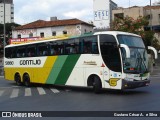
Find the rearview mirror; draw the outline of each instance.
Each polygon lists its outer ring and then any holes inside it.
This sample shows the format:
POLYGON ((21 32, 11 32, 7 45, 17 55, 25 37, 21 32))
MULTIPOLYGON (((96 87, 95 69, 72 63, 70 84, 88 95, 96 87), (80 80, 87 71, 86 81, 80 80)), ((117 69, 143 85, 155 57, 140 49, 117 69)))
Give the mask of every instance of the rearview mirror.
POLYGON ((124 44, 120 44, 120 47, 125 49, 126 53, 126 58, 130 58, 130 50, 128 46, 124 44))

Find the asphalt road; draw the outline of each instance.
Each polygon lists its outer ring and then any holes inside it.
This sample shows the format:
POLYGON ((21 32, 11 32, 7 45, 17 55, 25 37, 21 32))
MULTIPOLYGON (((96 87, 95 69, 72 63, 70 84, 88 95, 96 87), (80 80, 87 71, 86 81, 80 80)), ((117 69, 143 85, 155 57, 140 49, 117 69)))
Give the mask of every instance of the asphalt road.
MULTIPOLYGON (((151 77, 152 82, 151 82, 150 86, 131 90, 127 90, 122 92, 118 91, 105 90, 100 94, 94 94, 91 89, 81 88, 59 87, 55 86, 39 85, 35 85, 29 88, 23 87, 17 87, 14 82, 4 80, 3 77, 0 77, 0 111, 160 111, 160 63, 159 60, 154 69, 154 71, 151 77)), ((118 117, 112 118, 106 117, 108 118, 100 118, 96 117, 92 118, 88 117, 84 117, 82 118, 76 118, 82 120, 90 120, 95 119, 97 120, 102 119, 106 120, 110 119, 121 120, 127 119, 131 120, 135 118, 118 117)), ((49 119, 76 119, 71 117, 65 118, 46 118, 49 119)), ((157 120, 160 118, 154 117, 150 118, 145 118, 146 120, 157 119, 157 120)), ((136 118, 137 119, 144 120, 144 118, 136 118)))

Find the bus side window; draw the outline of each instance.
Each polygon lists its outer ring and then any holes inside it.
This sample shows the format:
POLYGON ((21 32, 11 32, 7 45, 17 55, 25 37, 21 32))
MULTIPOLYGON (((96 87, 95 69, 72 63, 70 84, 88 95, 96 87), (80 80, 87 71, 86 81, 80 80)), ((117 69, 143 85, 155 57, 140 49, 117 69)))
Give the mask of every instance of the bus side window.
POLYGON ((35 57, 36 55, 36 45, 32 45, 34 46, 28 46, 27 51, 27 57, 35 57))
POLYGON ((96 42, 93 41, 92 44, 92 54, 98 54, 99 52, 98 48, 98 44, 96 40, 96 42))
POLYGON ((57 41, 57 55, 63 55, 64 53, 64 43, 61 41, 57 41))
POLYGON ((40 44, 36 47, 38 48, 38 52, 37 55, 40 56, 47 56, 48 54, 48 48, 49 48, 47 44, 40 44))
POLYGON ((17 47, 16 57, 19 58, 25 57, 26 49, 24 46, 22 47, 17 47))
POLYGON ((86 37, 82 38, 81 43, 80 41, 81 52, 84 54, 98 54, 99 53, 98 48, 97 36, 89 36, 91 37, 86 37))
POLYGON ((57 55, 57 43, 55 42, 50 42, 50 55, 52 56, 53 55, 57 55))
POLYGON ((12 48, 5 48, 5 57, 8 58, 12 58, 12 48))

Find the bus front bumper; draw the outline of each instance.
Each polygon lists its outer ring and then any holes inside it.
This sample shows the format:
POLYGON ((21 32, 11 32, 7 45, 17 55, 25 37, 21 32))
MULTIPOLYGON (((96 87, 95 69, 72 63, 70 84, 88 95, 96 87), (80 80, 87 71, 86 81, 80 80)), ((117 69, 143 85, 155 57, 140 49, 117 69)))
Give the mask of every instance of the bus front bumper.
POLYGON ((132 81, 122 80, 122 89, 134 89, 135 88, 148 86, 150 84, 150 80, 146 79, 148 80, 138 81, 132 81))

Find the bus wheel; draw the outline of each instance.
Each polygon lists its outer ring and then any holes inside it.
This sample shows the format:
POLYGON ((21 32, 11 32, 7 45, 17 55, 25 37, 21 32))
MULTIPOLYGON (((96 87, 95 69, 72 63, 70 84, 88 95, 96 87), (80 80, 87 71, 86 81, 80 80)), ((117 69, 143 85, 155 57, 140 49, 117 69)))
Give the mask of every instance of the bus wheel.
POLYGON ((101 82, 99 77, 98 76, 94 76, 93 87, 95 93, 100 93, 102 88, 101 82))
POLYGON ((23 84, 27 87, 31 86, 30 85, 30 78, 28 74, 24 74, 23 77, 23 84))
POLYGON ((15 78, 14 76, 15 81, 18 86, 22 85, 20 74, 16 73, 18 74, 15 74, 15 78))

